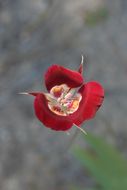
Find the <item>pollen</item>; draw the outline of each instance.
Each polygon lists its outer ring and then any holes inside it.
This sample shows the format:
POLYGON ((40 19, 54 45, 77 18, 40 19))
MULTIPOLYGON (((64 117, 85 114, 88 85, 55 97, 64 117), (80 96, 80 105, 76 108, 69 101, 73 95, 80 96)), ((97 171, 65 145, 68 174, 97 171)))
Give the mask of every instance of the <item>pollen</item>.
POLYGON ((68 115, 73 113, 77 111, 79 107, 80 102, 82 98, 81 94, 77 92, 77 89, 75 88, 70 88, 65 84, 61 84, 63 85, 55 86, 50 90, 50 93, 45 94, 46 97, 48 101, 48 108, 54 113, 60 116, 68 116, 68 115))
POLYGON ((56 97, 60 97, 62 93, 63 89, 62 87, 56 86, 54 89, 54 86, 51 90, 51 94, 55 96, 56 97))

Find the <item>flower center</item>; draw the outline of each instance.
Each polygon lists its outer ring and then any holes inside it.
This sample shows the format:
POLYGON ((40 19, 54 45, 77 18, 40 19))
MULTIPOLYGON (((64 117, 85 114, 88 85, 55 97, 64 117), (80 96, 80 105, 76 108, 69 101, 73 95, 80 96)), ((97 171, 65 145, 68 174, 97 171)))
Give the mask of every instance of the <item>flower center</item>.
POLYGON ((78 110, 79 104, 82 98, 81 94, 77 92, 77 88, 69 88, 67 85, 63 84, 62 85, 56 86, 53 87, 50 91, 50 93, 47 93, 45 94, 48 101, 48 106, 51 111, 56 114, 62 116, 66 116, 73 113, 78 110))

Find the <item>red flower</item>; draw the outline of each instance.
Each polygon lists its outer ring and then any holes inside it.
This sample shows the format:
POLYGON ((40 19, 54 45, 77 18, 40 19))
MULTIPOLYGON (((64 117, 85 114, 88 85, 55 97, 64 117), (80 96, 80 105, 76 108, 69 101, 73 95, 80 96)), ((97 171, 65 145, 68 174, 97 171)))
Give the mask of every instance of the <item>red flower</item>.
POLYGON ((104 90, 102 86, 98 83, 93 81, 93 82, 84 83, 82 72, 83 68, 81 63, 78 71, 74 71, 63 67, 58 65, 53 65, 49 67, 45 75, 45 82, 48 93, 38 92, 36 92, 26 93, 35 96, 34 105, 35 113, 37 117, 45 126, 54 130, 61 131, 65 131, 71 128, 74 124, 80 127, 81 124, 86 120, 93 118, 101 105, 103 101, 104 95, 104 90))

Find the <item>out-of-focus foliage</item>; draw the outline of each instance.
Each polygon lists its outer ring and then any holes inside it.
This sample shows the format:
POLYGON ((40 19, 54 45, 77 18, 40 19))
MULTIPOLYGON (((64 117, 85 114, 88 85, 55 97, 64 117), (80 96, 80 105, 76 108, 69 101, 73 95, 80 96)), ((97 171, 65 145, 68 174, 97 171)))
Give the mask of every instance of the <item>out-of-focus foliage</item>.
MULTIPOLYGON (((94 177, 99 187, 98 188, 90 189, 88 190, 100 190, 98 189, 105 190, 126 190, 127 188, 127 162, 123 157, 120 152, 115 149, 115 148, 108 144, 102 139, 98 137, 88 134, 89 135, 85 136, 85 141, 87 141, 90 146, 91 147, 85 150, 82 148, 77 148, 75 151, 76 156, 81 162, 91 173, 94 177)), ((84 189, 87 190, 89 189, 84 189)))
POLYGON ((94 26, 99 23, 107 19, 109 14, 107 9, 105 7, 101 7, 103 8, 100 8, 95 11, 88 11, 85 17, 85 24, 89 26, 94 26))

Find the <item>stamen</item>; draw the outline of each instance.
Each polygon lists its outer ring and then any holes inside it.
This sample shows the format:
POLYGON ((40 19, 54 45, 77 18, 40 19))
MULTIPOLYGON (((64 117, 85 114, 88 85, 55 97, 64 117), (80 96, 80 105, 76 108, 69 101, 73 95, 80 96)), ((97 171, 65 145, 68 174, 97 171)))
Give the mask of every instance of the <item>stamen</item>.
POLYGON ((73 114, 78 109, 80 101, 81 101, 82 97, 80 93, 79 94, 77 88, 69 88, 67 85, 63 84, 62 85, 56 86, 53 87, 50 91, 50 93, 45 93, 45 95, 48 101, 48 106, 51 111, 58 115, 65 116, 70 115, 68 114, 73 114), (61 91, 61 95, 58 97, 57 98, 54 92, 58 90, 57 89, 61 91), (57 107, 57 109, 53 109, 56 107, 57 107))

